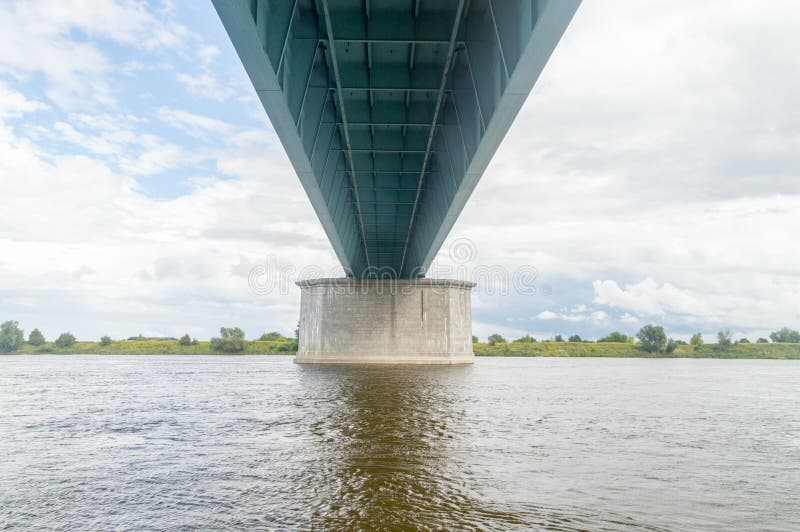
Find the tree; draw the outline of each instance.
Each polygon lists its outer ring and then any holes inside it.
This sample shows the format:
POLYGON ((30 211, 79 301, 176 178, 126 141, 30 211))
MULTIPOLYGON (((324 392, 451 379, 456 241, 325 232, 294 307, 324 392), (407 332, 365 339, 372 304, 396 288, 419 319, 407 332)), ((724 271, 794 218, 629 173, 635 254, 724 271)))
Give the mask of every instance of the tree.
POLYGON ((17 321, 5 321, 0 327, 0 352, 12 352, 17 350, 21 346, 24 341, 24 331, 19 326, 17 321))
POLYGON ((38 328, 34 328, 29 335, 28 343, 34 346, 40 346, 45 344, 46 340, 44 336, 38 328))
POLYGON ((704 343, 701 332, 697 332, 692 335, 690 340, 690 344, 692 345, 694 350, 696 351, 700 350, 704 343))
POLYGON ((719 351, 723 351, 727 349, 732 343, 730 330, 726 329, 722 329, 717 334, 717 342, 716 349, 719 351))
POLYGON ((479 338, 477 336, 473 335, 472 338, 472 343, 477 343, 479 342, 479 338))
POLYGON ((568 339, 569 342, 577 343, 582 342, 582 340, 580 336, 576 334, 571 336, 568 339))
POLYGON ((55 345, 60 348, 67 348, 73 346, 76 340, 76 338, 69 332, 65 332, 60 335, 55 341, 55 345))
POLYGON ((504 344, 506 343, 506 339, 502 336, 499 334, 493 334, 488 337, 488 344, 492 346, 499 344, 504 344))
POLYGON ((739 344, 748 344, 750 343, 749 339, 745 338, 741 338, 736 342, 739 344))
POLYGON ((756 343, 770 343, 768 342, 770 341, 765 338, 761 337, 757 339, 756 343))
POLYGON ((283 335, 278 332, 274 332, 263 333, 259 339, 261 341, 272 341, 286 339, 283 335))
POLYGON ((795 330, 784 327, 778 331, 774 332, 770 334, 770 338, 773 342, 780 343, 800 343, 800 332, 795 330))
POLYGON ((666 354, 670 354, 674 352, 679 344, 678 341, 676 341, 671 338, 670 337, 666 344, 665 349, 666 354))
POLYGON ((640 329, 636 336, 640 343, 643 350, 649 353, 657 353, 663 351, 667 342, 667 338, 663 327, 651 324, 649 324, 640 329))
POLYGON ((558 334, 554 337, 554 341, 557 342, 564 342, 563 336, 559 334, 558 334))
POLYGON ((188 335, 190 334, 185 334, 178 340, 178 344, 182 346, 187 346, 192 345, 192 338, 188 335))
POLYGON ((626 343, 630 341, 630 337, 620 332, 615 331, 604 337, 598 340, 598 342, 617 343, 626 343))
POLYGON ((99 341, 100 346, 107 346, 111 345, 114 341, 110 337, 106 335, 101 337, 100 342, 99 341))
POLYGON ((221 338, 212 338, 210 344, 212 350, 230 353, 245 351, 245 334, 239 327, 231 328, 221 327, 220 332, 221 338))
POLYGON ((538 341, 530 335, 526 333, 526 335, 513 341, 512 343, 535 343, 538 341))

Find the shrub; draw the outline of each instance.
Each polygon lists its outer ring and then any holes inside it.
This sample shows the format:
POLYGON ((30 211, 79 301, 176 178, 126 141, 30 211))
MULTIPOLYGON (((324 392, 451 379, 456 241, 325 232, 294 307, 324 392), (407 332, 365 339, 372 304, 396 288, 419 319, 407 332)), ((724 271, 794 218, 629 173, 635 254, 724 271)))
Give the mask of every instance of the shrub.
POLYGON ((229 353, 242 352, 245 348, 245 334, 239 327, 231 328, 222 327, 220 331, 221 338, 212 338, 210 344, 212 350, 229 353))
POLYGON ((730 330, 724 329, 719 331, 717 335, 717 344, 715 349, 719 351, 723 351, 727 349, 732 343, 730 330))
POLYGON ((76 338, 69 332, 65 332, 60 335, 55 341, 55 345, 60 348, 67 348, 72 346, 75 344, 76 338))
POLYGON ((667 338, 665 333, 663 327, 651 324, 643 326, 636 336, 640 343, 643 350, 649 353, 657 353, 663 351, 667 343, 667 338))
POLYGON ((113 340, 108 336, 102 336, 99 342, 100 346, 108 346, 112 344, 113 340))
POLYGON ((19 326, 17 321, 5 321, 0 327, 0 352, 12 352, 17 350, 21 346, 24 341, 24 331, 19 326))
POLYGON ((691 336, 690 343, 693 347, 695 351, 701 350, 700 349, 704 343, 704 342, 702 338, 702 334, 700 332, 696 332, 698 333, 695 333, 691 336))
POLYGON ((770 338, 773 342, 780 343, 800 343, 800 332, 795 330, 784 327, 778 331, 774 332, 770 334, 770 338))
POLYGON ((488 337, 488 344, 492 346, 503 343, 506 343, 506 339, 499 334, 493 334, 488 337))
POLYGON ((188 346, 192 345, 192 339, 188 334, 184 334, 178 341, 178 344, 182 346, 188 346))
POLYGON ((624 334, 620 332, 615 331, 604 337, 598 340, 598 342, 621 343, 625 343, 630 342, 631 338, 624 334))
POLYGON ((38 328, 34 328, 29 335, 28 343, 34 346, 41 346, 45 344, 46 340, 42 333, 40 332, 38 328))
POLYGON ((679 344, 679 343, 671 338, 667 341, 665 348, 665 353, 670 354, 674 352, 679 344))

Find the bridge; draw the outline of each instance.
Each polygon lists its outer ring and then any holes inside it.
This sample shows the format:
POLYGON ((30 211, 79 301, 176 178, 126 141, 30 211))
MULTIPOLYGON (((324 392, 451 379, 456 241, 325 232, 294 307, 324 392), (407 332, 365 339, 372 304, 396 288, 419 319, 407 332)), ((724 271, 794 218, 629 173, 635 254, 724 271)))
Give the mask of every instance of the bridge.
MULTIPOLYGON (((217 11, 347 276, 363 287, 372 286, 370 279, 395 279, 418 299, 430 290, 466 292, 466 319, 453 334, 453 302, 427 308, 433 315, 440 311, 449 336, 438 338, 436 330, 404 347, 397 345, 399 296, 381 297, 370 316, 394 313, 378 336, 356 332, 387 346, 385 358, 407 351, 407 358, 451 359, 454 347, 472 356, 469 287, 451 283, 420 282, 516 116, 579 5, 581 0, 212 0, 217 11), (394 340, 386 340, 390 327, 394 340)), ((340 324, 342 308, 366 308, 377 301, 351 300, 353 296, 320 297, 342 283, 319 280, 305 284, 301 306, 301 332, 300 351, 317 360, 335 350, 341 362, 354 357, 342 354, 343 341, 333 350, 337 331, 353 327, 357 316, 352 314, 340 324)), ((403 335, 419 336, 417 320, 411 320, 403 335)), ((421 323, 429 316, 422 310, 421 323)))

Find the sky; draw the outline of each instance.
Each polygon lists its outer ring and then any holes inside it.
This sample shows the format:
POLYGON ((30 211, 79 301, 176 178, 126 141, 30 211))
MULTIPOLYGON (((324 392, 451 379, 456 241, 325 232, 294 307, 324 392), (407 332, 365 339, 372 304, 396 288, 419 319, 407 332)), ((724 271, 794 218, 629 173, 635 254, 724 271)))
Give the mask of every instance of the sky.
MULTIPOLYGON (((800 31, 800 12, 795 1, 585 0, 440 252, 429 275, 479 280, 473 295, 473 330, 482 339, 496 331, 512 339, 529 333, 539 338, 576 334, 591 340, 616 330, 631 334, 647 323, 662 324, 672 337, 686 339, 696 330, 711 337, 723 327, 753 340, 783 326, 800 327, 800 31), (506 281, 517 275, 527 279, 525 291, 506 281)), ((241 326, 250 339, 270 329, 292 334, 300 310, 296 279, 343 274, 326 237, 209 1, 0 0, 0 321, 16 319, 27 332, 37 326, 49 339, 69 330, 80 339, 188 334, 205 340, 223 326, 241 326)))

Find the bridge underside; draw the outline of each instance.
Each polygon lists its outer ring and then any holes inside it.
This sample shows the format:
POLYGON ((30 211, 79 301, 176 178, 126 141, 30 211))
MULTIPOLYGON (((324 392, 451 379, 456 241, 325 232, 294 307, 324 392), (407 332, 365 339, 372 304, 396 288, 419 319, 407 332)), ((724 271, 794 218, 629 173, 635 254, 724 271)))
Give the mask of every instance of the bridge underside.
POLYGON ((338 256, 348 275, 414 278, 424 275, 580 3, 574 0, 212 0, 338 256))

